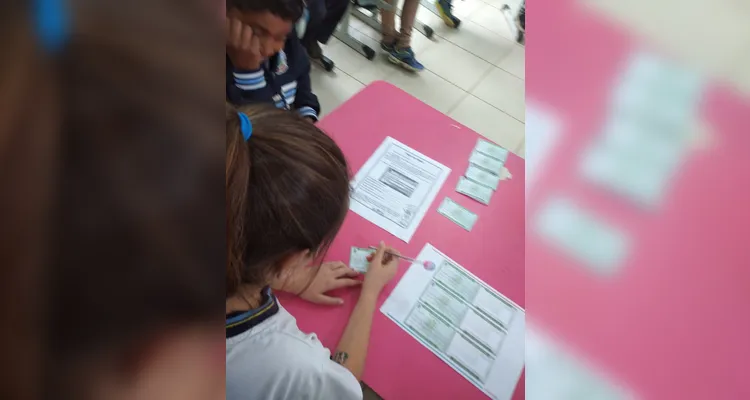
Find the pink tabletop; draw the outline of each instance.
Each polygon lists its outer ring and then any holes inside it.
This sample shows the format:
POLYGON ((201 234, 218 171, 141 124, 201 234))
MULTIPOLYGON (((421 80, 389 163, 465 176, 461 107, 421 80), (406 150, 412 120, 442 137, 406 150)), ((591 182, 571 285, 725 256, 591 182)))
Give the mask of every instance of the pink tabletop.
POLYGON ((530 233, 527 239, 527 313, 539 326, 560 338, 641 399, 750 399, 750 380, 746 379, 750 332, 750 295, 747 240, 750 235, 750 213, 748 209, 750 172, 747 161, 750 138, 747 131, 750 108, 747 100, 717 84, 709 85, 699 116, 710 125, 714 142, 711 148, 696 150, 689 156, 658 212, 646 213, 582 180, 576 171, 581 151, 599 135, 614 82, 628 56, 640 46, 630 35, 585 9, 579 1, 557 0, 535 3, 533 37, 527 51, 526 98, 554 110, 563 123, 560 141, 530 192, 528 207, 530 217, 551 196, 563 195, 588 208, 626 232, 633 240, 632 250, 620 273, 610 279, 599 279, 530 233))
MULTIPOLYGON (((346 155, 353 173, 359 169, 386 137, 390 136, 451 168, 450 175, 409 243, 405 243, 351 211, 327 255, 327 259, 348 262, 350 247, 375 245, 382 240, 398 249, 405 255, 416 256, 428 242, 521 306, 525 305, 524 296, 524 160, 511 154, 506 165, 514 178, 501 182, 488 207, 455 192, 455 186, 468 165, 468 159, 479 135, 399 89, 384 82, 374 82, 321 121, 321 127, 334 137, 346 155), (470 233, 436 212, 439 203, 447 196, 480 216, 470 233)), ((386 400, 409 399, 487 399, 484 394, 385 316, 378 310, 375 315, 363 380, 386 400)), ((281 296, 282 303, 297 319, 300 330, 317 333, 324 346, 334 349, 357 299, 359 288, 338 292, 346 303, 340 307, 322 307, 288 296, 281 296)), ((379 308, 409 266, 402 262, 400 271, 379 297, 379 308)), ((512 399, 519 400, 524 398, 523 374, 512 399)))

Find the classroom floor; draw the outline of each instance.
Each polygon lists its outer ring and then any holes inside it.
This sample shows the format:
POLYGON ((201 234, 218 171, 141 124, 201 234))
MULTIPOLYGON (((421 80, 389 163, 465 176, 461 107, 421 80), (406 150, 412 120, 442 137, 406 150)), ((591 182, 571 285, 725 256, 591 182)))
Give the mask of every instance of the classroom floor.
POLYGON ((419 61, 425 66, 425 70, 417 74, 407 72, 389 62, 379 47, 380 34, 355 18, 351 18, 350 34, 379 52, 371 62, 333 37, 323 52, 336 63, 334 72, 326 72, 315 64, 311 76, 314 92, 318 95, 324 114, 331 111, 371 82, 378 80, 390 82, 461 123, 524 158, 525 150, 525 82, 525 47, 516 44, 500 9, 506 3, 516 10, 521 0, 454 0, 454 14, 462 20, 458 30, 449 28, 437 16, 421 5, 416 22, 429 25, 435 32, 432 41, 414 30, 412 46, 419 61))

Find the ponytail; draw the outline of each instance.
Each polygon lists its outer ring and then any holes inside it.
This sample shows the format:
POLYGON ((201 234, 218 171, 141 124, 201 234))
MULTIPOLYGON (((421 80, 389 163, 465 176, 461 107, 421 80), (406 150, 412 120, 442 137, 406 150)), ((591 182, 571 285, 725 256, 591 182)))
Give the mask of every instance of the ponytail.
POLYGON ((226 112, 227 135, 226 140, 226 168, 225 172, 226 186, 226 213, 227 247, 228 252, 226 274, 226 290, 227 294, 235 292, 242 282, 241 274, 243 262, 242 257, 245 247, 245 235, 244 228, 247 211, 247 194, 251 171, 251 163, 249 145, 245 140, 241 132, 241 122, 238 112, 227 103, 226 112))
POLYGON ((253 105, 240 108, 239 112, 247 116, 252 126, 252 133, 248 140, 243 139, 242 126, 243 117, 237 110, 227 107, 226 197, 228 257, 226 291, 227 297, 234 295, 241 284, 263 286, 282 273, 283 259, 305 249, 315 255, 325 251, 342 224, 348 208, 350 174, 343 154, 334 141, 317 127, 299 115, 267 105, 253 105))

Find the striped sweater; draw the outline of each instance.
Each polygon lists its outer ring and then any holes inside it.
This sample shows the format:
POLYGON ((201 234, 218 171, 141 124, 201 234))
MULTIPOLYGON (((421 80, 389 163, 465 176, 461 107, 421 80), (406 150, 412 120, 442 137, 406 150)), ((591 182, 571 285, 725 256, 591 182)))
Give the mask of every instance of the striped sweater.
POLYGON ((263 63, 260 69, 254 71, 237 69, 232 64, 230 57, 226 56, 226 77, 227 99, 230 103, 237 105, 256 103, 270 103, 279 108, 294 110, 302 115, 317 120, 320 109, 317 97, 312 93, 310 81, 310 63, 305 51, 296 35, 291 34, 287 40, 284 49, 263 63))

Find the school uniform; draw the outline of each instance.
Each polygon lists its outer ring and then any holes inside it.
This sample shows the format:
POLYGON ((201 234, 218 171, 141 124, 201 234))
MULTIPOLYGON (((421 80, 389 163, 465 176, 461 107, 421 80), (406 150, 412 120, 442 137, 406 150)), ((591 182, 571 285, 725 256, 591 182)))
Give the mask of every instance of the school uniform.
POLYGON ((230 57, 226 56, 226 77, 227 99, 231 104, 240 105, 256 103, 264 103, 273 104, 279 108, 293 110, 304 116, 317 120, 320 111, 320 107, 317 97, 312 93, 310 79, 310 63, 305 51, 296 35, 292 32, 287 39, 284 48, 272 57, 264 61, 258 70, 244 70, 233 67, 230 57))
POLYGON ((280 305, 270 289, 266 288, 263 294, 263 304, 257 309, 242 313, 234 313, 227 315, 225 328, 226 332, 226 400, 336 400, 363 399, 363 393, 357 380, 349 370, 330 360, 330 351, 324 347, 314 334, 306 334, 298 329, 295 318, 280 305))
POLYGON ((349 4, 349 0, 308 0, 307 3, 309 14, 309 18, 306 29, 302 38, 302 44, 307 48, 313 45, 317 42, 326 44, 335 31, 337 27, 347 10, 349 4))

